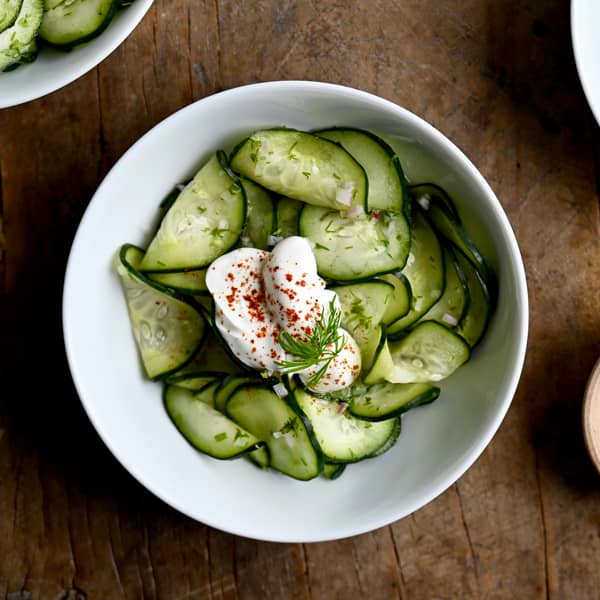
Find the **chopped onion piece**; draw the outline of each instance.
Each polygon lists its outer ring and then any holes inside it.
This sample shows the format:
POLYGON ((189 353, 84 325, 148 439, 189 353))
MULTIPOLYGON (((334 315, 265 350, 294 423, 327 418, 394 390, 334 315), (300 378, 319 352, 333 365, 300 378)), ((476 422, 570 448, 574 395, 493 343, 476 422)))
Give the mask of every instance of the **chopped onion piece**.
POLYGON ((221 219, 218 224, 218 228, 221 229, 228 229, 229 227, 229 223, 227 220, 223 219, 221 219))
POLYGON ((293 434, 290 430, 283 435, 286 444, 289 448, 293 448, 295 444, 295 439, 293 434))
POLYGON ((424 194, 420 196, 417 199, 418 204, 425 210, 428 210, 430 206, 430 197, 428 194, 424 194))
POLYGON ((343 414, 346 410, 348 407, 348 403, 346 402, 340 402, 338 407, 337 414, 343 414))
POLYGON ((267 244, 270 246, 274 246, 278 243, 283 240, 283 237, 279 236, 271 235, 268 236, 267 244))
POLYGON ((457 319, 452 315, 447 313, 443 315, 442 320, 443 321, 448 324, 452 326, 456 326, 458 323, 457 319))
POLYGON ((287 396, 288 395, 288 391, 284 384, 280 382, 280 383, 275 384, 272 388, 275 393, 276 393, 278 397, 282 398, 287 396))
POLYGON ((274 431, 273 433, 272 431, 272 436, 274 439, 278 439, 282 437, 283 434, 279 431, 274 431))
POLYGON ((336 201, 340 204, 347 206, 351 206, 353 197, 354 188, 354 184, 351 182, 345 182, 341 187, 337 188, 336 193, 336 201))
POLYGON ((364 210, 362 205, 353 205, 347 212, 348 217, 353 218, 360 217, 364 215, 364 210))

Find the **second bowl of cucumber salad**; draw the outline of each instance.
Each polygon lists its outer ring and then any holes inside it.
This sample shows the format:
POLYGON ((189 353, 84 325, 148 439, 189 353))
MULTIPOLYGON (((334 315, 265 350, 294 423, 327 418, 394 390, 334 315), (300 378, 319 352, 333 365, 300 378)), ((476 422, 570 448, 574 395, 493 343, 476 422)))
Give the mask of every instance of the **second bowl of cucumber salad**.
POLYGON ((106 177, 87 210, 74 241, 65 279, 63 314, 66 347, 72 374, 84 407, 102 438, 122 464, 151 491, 192 518, 239 535, 273 541, 315 541, 341 538, 378 528, 415 511, 454 483, 488 445, 510 405, 523 365, 527 333, 527 290, 522 262, 512 230, 498 200, 477 170, 451 142, 417 116, 381 98, 349 88, 313 82, 276 82, 243 87, 208 97, 172 115, 133 146, 106 177))
POLYGON ((9 107, 42 97, 74 81, 101 62, 122 43, 142 19, 152 4, 153 0, 0 0, 0 108, 9 107))

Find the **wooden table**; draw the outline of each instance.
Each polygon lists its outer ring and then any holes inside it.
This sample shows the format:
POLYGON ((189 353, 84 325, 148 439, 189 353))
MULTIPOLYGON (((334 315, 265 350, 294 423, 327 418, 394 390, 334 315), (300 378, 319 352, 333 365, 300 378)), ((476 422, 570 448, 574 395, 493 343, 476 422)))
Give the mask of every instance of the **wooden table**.
POLYGON ((581 400, 586 378, 600 350, 600 281, 598 201, 598 132, 578 83, 571 48, 568 7, 566 0, 383 0, 368 2, 333 0, 261 0, 251 3, 229 0, 159 0, 128 40, 97 68, 69 86, 43 99, 0 112, 0 268, 2 337, 0 363, 4 383, 0 401, 0 596, 8 600, 153 598, 166 599, 364 598, 373 599, 551 598, 558 600, 600 598, 600 478, 587 459, 580 426, 581 400), (374 92, 420 114, 457 143, 482 171, 506 209, 522 249, 529 280, 531 328, 525 371, 511 410, 487 451, 457 483, 419 512, 380 530, 343 541, 305 545, 262 543, 225 534, 184 517, 142 488, 115 460, 89 424, 73 388, 62 349, 61 290, 67 252, 82 213, 104 174, 138 137, 173 111, 213 92, 245 83, 277 79, 329 80, 374 92))

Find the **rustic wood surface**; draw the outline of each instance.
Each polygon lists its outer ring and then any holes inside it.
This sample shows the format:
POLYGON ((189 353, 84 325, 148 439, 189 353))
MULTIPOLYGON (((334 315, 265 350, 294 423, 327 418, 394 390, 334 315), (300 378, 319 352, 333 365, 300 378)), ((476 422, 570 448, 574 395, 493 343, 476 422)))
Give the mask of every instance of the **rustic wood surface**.
POLYGON ((158 0, 127 41, 97 68, 64 89, 39 100, 0 112, 0 372, 4 383, 0 399, 0 597, 8 600, 157 598, 162 599, 412 598, 577 599, 600 598, 600 480, 585 452, 580 424, 581 402, 586 378, 600 350, 600 282, 598 198, 598 132, 581 91, 572 57, 567 0, 379 0, 371 2, 351 0, 158 0), (276 79, 311 79, 347 84, 379 94, 423 116, 456 142, 483 172, 506 209, 522 249, 529 280, 531 330, 525 370, 512 408, 489 448, 456 485, 418 512, 381 530, 341 541, 306 545, 262 543, 225 534, 188 519, 155 498, 128 475, 107 450, 87 420, 71 382, 62 348, 61 289, 67 253, 80 217, 101 178, 139 136, 176 109, 216 91, 241 84, 276 79))

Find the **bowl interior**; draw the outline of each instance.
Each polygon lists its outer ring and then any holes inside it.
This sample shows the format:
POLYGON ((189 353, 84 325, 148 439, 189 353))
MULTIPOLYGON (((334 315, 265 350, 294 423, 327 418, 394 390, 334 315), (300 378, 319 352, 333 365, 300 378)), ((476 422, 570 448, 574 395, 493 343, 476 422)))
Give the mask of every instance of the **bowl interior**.
POLYGON ((573 48, 577 68, 581 83, 589 105, 598 123, 600 124, 600 62, 598 58, 600 54, 600 37, 597 32, 600 24, 600 4, 595 0, 571 0, 571 27, 573 48))
POLYGON ((249 86, 218 94, 186 107, 154 128, 126 153, 101 185, 84 216, 73 246, 66 275, 63 312, 65 341, 73 377, 83 403, 95 427, 114 454, 135 477, 166 502, 190 516, 215 527, 252 538, 282 541, 314 541, 344 537, 371 530, 411 513, 443 491, 471 465, 496 431, 511 401, 522 366, 527 328, 526 284, 519 252, 508 221, 489 187, 468 160, 438 132, 407 111, 369 94, 337 86, 302 82, 281 82, 249 86), (143 380, 119 281, 110 266, 116 250, 124 242, 143 244, 154 228, 159 203, 175 184, 186 179, 217 148, 227 148, 254 129, 275 124, 307 129, 336 125, 352 125, 380 132, 397 148, 410 180, 438 182, 452 192, 469 231, 497 267, 500 283, 499 305, 486 337, 469 362, 444 383, 440 400, 405 415, 399 443, 389 452, 376 459, 350 466, 338 481, 298 482, 274 473, 264 473, 244 461, 219 462, 195 452, 168 421, 161 400, 161 385, 143 380))
POLYGON ((109 25, 99 36, 88 43, 70 52, 65 52, 44 46, 34 63, 22 66, 13 71, 0 74, 0 109, 39 98, 68 84, 80 77, 102 61, 121 44, 141 20, 152 4, 153 0, 136 0, 123 10, 119 10, 109 25))

